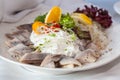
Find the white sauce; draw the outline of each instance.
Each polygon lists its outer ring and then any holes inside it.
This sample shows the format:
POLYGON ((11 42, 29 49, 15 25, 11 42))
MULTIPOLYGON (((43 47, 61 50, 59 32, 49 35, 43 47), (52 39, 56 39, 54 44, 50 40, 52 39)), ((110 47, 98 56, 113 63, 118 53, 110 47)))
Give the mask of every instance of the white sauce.
POLYGON ((34 47, 39 47, 42 53, 46 53, 57 54, 63 54, 68 56, 72 56, 73 55, 81 52, 79 49, 80 40, 78 40, 78 39, 74 34, 70 35, 69 33, 65 32, 62 30, 58 31, 60 32, 54 32, 46 34, 40 34, 38 35, 33 32, 31 34, 30 39, 34 45, 34 47))

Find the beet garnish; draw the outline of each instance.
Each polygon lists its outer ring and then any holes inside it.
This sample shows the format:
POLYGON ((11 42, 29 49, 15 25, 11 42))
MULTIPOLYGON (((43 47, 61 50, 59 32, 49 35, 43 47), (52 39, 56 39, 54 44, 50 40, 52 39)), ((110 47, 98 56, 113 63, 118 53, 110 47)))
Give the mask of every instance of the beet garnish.
POLYGON ((99 22, 97 23, 102 24, 100 25, 104 28, 109 28, 111 26, 112 22, 112 18, 109 14, 107 10, 100 8, 96 7, 92 5, 90 7, 86 5, 84 7, 86 8, 82 9, 78 8, 73 12, 78 13, 83 13, 87 15, 89 17, 94 21, 99 22))

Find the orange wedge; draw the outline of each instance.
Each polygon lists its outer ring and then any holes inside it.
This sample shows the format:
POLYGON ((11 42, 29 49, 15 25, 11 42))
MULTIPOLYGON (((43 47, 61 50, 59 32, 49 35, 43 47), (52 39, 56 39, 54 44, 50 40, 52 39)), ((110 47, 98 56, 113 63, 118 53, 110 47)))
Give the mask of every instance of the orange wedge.
POLYGON ((79 16, 79 17, 83 23, 85 23, 89 25, 93 24, 92 23, 92 20, 87 16, 86 15, 81 13, 79 16))
POLYGON ((44 29, 45 26, 46 28, 45 24, 41 23, 43 22, 35 21, 37 22, 34 22, 32 26, 32 30, 37 34, 41 34, 41 29, 44 29))
POLYGON ((73 13, 71 16, 74 18, 72 19, 77 19, 78 20, 82 23, 87 25, 91 25, 92 23, 92 21, 89 17, 82 13, 73 13))
POLYGON ((52 8, 48 13, 46 16, 45 21, 45 23, 48 23, 59 22, 59 19, 60 21, 62 11, 60 7, 56 6, 52 7, 52 8))

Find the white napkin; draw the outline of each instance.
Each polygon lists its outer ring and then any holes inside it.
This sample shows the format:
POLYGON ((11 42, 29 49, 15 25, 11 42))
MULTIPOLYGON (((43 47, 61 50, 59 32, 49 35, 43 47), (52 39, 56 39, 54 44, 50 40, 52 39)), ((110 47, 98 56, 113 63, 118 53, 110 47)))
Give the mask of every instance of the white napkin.
POLYGON ((59 6, 62 2, 62 0, 44 0, 43 4, 44 4, 50 7, 55 6, 59 6))
POLYGON ((46 5, 51 7, 56 5, 61 7, 63 10, 63 12, 70 12, 74 10, 80 6, 78 5, 83 6, 80 8, 84 8, 83 7, 86 3, 88 6, 88 2, 87 4, 84 0, 47 0, 43 3, 46 5))
POLYGON ((3 15, 3 4, 2 0, 0 0, 0 22, 1 22, 3 15))
POLYGON ((39 2, 43 2, 43 0, 0 0, 0 20, 2 20, 2 22, 15 22, 20 20, 21 19, 26 15, 31 12, 36 10, 36 7, 41 3, 39 2))
MULTIPOLYGON (((85 2, 82 0, 75 0, 77 1, 71 0, 0 0, 0 23, 1 21, 4 22, 16 22, 20 20, 29 13, 34 11, 37 10, 38 10, 38 5, 38 4, 40 5, 41 3, 47 6, 52 7, 54 5, 55 5, 59 6, 65 10, 62 11, 67 12, 65 11, 69 12, 68 11, 70 12, 71 11, 79 5, 73 5, 76 3, 80 5, 81 3, 85 2)), ((45 8, 43 7, 42 7, 43 10, 45 8)), ((40 8, 39 11, 41 8, 39 7, 40 8)))
POLYGON ((83 8, 85 4, 89 5, 91 5, 87 3, 83 0, 62 0, 61 4, 60 5, 61 9, 62 8, 64 12, 71 12, 75 11, 78 7, 81 8, 83 8))

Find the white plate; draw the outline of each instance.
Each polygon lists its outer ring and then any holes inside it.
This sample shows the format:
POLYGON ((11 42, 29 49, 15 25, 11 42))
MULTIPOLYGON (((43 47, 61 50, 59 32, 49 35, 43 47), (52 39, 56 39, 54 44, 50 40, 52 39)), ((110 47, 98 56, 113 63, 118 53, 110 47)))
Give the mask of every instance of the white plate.
POLYGON ((120 1, 119 1, 115 3, 114 5, 114 9, 120 16, 120 1))
POLYGON ((42 73, 55 74, 64 74, 73 72, 78 71, 82 71, 91 69, 96 68, 111 62, 112 61, 120 56, 120 36, 119 38, 120 32, 120 25, 118 25, 118 24, 114 22, 112 26, 108 29, 107 30, 108 35, 110 40, 112 40, 112 43, 111 41, 108 47, 108 49, 112 48, 112 51, 108 53, 106 53, 103 55, 102 56, 97 62, 85 65, 82 67, 70 69, 66 69, 58 68, 60 69, 56 68, 58 69, 54 68, 56 69, 50 68, 46 68, 35 66, 24 64, 13 60, 10 56, 7 51, 8 49, 5 44, 6 39, 5 37, 5 33, 7 33, 11 32, 11 30, 15 29, 15 26, 9 26, 9 28, 7 24, 7 26, 0 26, 0 58, 4 59, 4 60, 14 64, 19 65, 29 70, 37 73, 41 73, 42 71, 42 73))
POLYGON ((86 65, 85 65, 81 68, 65 69, 60 68, 62 69, 60 69, 46 68, 34 66, 21 63, 17 62, 13 60, 12 59, 9 55, 7 51, 8 50, 5 44, 4 43, 4 42, 6 39, 4 35, 6 32, 10 32, 11 30, 12 29, 16 27, 9 27, 1 26, 0 29, 0 36, 1 34, 0 39, 1 39, 0 42, 1 46, 0 44, 0 52, 1 50, 0 56, 1 58, 7 61, 21 66, 29 70, 39 73, 44 72, 44 73, 57 74, 64 74, 73 72, 78 71, 88 70, 91 69, 99 67, 108 63, 112 61, 120 56, 120 44, 119 40, 120 42, 120 36, 119 38, 120 32, 120 27, 119 27, 120 25, 116 24, 118 23, 113 23, 112 27, 107 30, 108 35, 111 40, 112 38, 112 42, 109 44, 108 49, 111 48, 112 48, 112 51, 108 53, 106 53, 103 55, 102 56, 97 62, 86 65))

